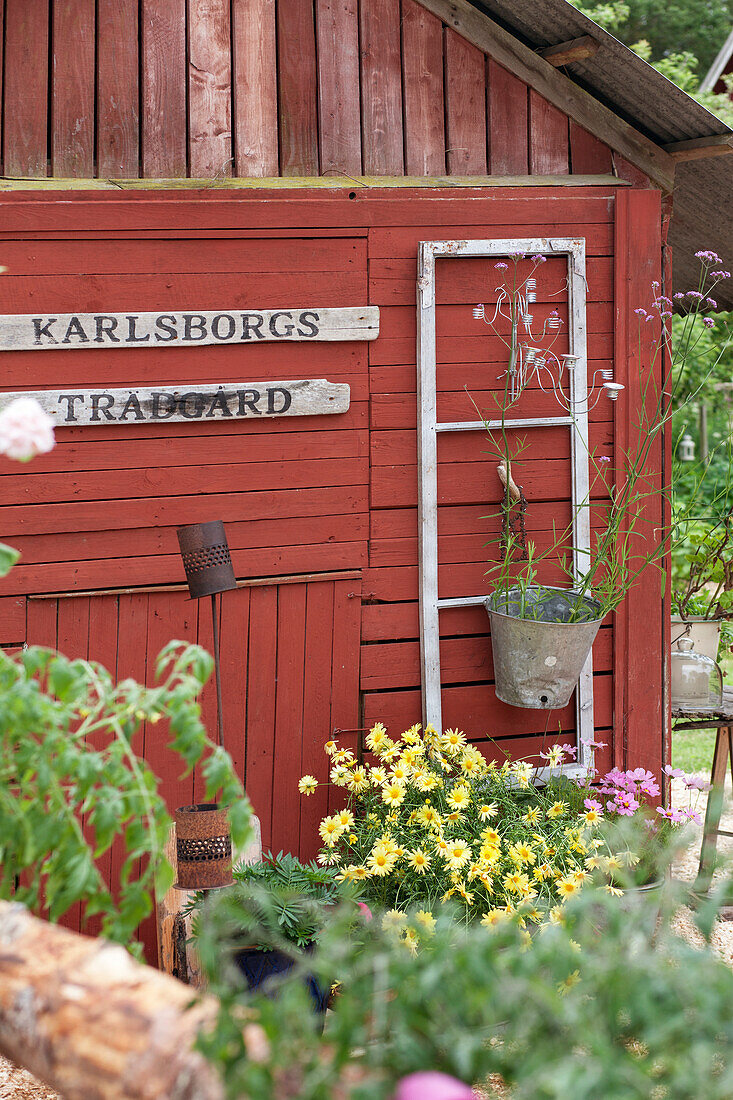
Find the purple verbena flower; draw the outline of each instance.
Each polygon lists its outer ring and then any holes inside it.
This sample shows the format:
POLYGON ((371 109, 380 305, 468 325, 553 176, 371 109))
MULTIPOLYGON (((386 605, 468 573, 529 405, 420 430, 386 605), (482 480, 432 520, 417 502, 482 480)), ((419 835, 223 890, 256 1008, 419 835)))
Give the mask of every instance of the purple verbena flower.
POLYGON ((703 317, 703 323, 706 327, 710 328, 714 327, 714 319, 710 317, 703 317))
POLYGON ((718 279, 727 279, 731 277, 731 273, 723 270, 719 270, 710 273, 711 278, 718 279))
POLYGON ((706 301, 706 305, 713 309, 717 309, 717 302, 711 298, 709 297, 704 301, 706 301))
POLYGON ((537 254, 531 257, 532 262, 537 263, 537 264, 546 262, 546 256, 539 254, 537 254))
POLYGON ((699 301, 703 299, 704 295, 697 291, 691 290, 686 292, 686 297, 695 299, 699 301))
POLYGON ((636 315, 647 317, 647 311, 642 308, 638 308, 633 311, 636 315))
POLYGON ((500 270, 508 270, 508 264, 503 262, 497 262, 494 266, 495 269, 500 270))

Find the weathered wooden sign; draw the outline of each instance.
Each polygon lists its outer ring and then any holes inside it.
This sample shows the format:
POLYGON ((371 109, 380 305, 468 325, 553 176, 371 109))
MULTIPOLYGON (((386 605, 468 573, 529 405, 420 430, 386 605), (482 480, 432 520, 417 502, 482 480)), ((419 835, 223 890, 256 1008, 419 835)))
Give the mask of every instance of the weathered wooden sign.
POLYGON ((350 402, 350 385, 331 383, 324 379, 288 381, 229 383, 172 387, 107 389, 0 393, 0 409, 19 397, 33 397, 60 427, 115 423, 180 422, 271 417, 337 414, 348 410, 350 402))
POLYGON ((17 315, 0 316, 0 350, 74 349, 152 347, 156 348, 249 343, 268 341, 358 341, 375 339, 379 332, 379 308, 372 306, 360 307, 311 309, 183 311, 17 315))

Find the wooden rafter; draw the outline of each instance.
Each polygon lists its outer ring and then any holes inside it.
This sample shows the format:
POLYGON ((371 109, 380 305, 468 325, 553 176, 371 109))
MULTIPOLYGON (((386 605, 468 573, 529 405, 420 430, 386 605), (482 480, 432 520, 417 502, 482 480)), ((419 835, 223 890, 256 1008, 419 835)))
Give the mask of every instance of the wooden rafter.
POLYGON ((714 135, 670 143, 664 146, 665 151, 677 162, 693 160, 725 155, 733 154, 733 134, 714 135))
POLYGON ((548 63, 557 68, 594 57, 600 47, 599 42, 587 35, 542 49, 538 52, 548 63))
POLYGON ((675 161, 667 152, 627 123, 597 99, 555 68, 550 62, 526 46, 510 33, 474 8, 467 0, 417 0, 420 4, 500 64, 504 66, 557 107, 644 172, 651 180, 668 193, 673 189, 675 161))

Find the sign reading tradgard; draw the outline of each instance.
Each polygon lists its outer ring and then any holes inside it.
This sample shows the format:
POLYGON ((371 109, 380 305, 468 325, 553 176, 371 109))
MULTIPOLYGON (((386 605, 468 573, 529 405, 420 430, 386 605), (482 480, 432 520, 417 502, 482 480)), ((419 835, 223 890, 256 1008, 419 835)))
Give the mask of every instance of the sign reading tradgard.
POLYGON ((374 306, 314 309, 245 310, 140 312, 86 314, 0 315, 0 350, 19 350, 152 347, 156 348, 249 343, 268 341, 358 341, 375 339, 379 332, 379 308, 374 306))
POLYGON ((60 427, 116 423, 167 422, 335 414, 347 412, 350 402, 350 385, 330 383, 324 379, 309 380, 210 384, 191 388, 175 387, 107 389, 0 393, 0 408, 20 397, 33 397, 60 427))

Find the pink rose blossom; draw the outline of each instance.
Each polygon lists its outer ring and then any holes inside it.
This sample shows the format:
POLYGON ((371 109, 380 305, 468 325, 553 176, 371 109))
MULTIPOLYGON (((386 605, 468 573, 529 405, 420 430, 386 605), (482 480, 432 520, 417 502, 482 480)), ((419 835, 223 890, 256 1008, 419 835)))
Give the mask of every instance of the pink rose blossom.
POLYGON ((392 1100, 475 1100, 475 1095, 471 1087, 455 1078, 436 1071, 424 1071, 413 1073, 401 1079, 392 1100))
POLYGON ((53 422, 34 398, 23 397, 14 401, 0 412, 0 454, 25 463, 38 454, 49 452, 54 446, 53 422))

